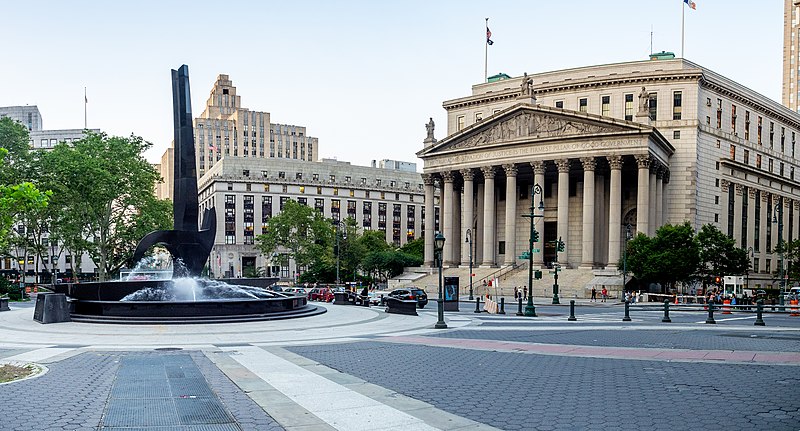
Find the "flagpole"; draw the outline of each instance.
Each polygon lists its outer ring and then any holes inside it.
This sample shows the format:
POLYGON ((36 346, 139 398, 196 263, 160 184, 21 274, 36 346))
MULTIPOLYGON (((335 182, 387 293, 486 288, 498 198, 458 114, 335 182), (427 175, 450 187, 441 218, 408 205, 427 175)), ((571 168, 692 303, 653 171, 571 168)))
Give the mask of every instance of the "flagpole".
POLYGON ((86 88, 85 86, 85 95, 84 114, 84 129, 88 129, 87 122, 87 106, 88 102, 86 88))
POLYGON ((684 58, 684 22, 685 6, 684 1, 681 1, 682 13, 681 39, 681 58, 684 58))
MULTIPOLYGON (((488 37, 485 37, 485 65, 484 82, 488 82, 488 37)), ((488 19, 490 18, 485 18, 485 30, 488 29, 488 19)))

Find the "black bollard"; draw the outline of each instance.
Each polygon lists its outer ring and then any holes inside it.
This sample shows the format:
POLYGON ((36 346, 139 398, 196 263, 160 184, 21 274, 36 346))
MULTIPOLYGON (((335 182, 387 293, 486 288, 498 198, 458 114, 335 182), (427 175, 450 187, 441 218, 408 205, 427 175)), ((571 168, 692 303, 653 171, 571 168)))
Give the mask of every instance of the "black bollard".
POLYGON ((518 312, 515 314, 518 316, 524 316, 523 309, 523 299, 521 295, 518 298, 518 312))
POLYGON ((714 303, 711 301, 709 301, 708 306, 708 317, 706 321, 704 322, 707 324, 716 324, 716 322, 714 319, 713 313, 714 309, 714 303))
POLYGON ((480 313, 480 296, 477 296, 475 299, 476 306, 475 309, 474 313, 480 313))
POLYGON ((665 300, 664 303, 664 315, 662 319, 662 323, 671 323, 671 320, 669 316, 669 312, 670 302, 669 300, 665 300))
POLYGON ((574 300, 570 300, 570 315, 568 319, 568 321, 575 321, 577 320, 575 316, 575 302, 574 300))
POLYGON ((624 305, 624 316, 622 320, 624 322, 630 322, 631 320, 629 313, 629 306, 630 306, 629 302, 626 301, 624 305))
POLYGON ((757 306, 757 317, 754 323, 754 326, 765 326, 765 322, 764 322, 762 317, 763 309, 763 302, 762 300, 758 300, 756 304, 757 306))
POLYGON ((504 297, 501 297, 500 300, 500 308, 498 312, 498 314, 506 314, 504 308, 504 297))

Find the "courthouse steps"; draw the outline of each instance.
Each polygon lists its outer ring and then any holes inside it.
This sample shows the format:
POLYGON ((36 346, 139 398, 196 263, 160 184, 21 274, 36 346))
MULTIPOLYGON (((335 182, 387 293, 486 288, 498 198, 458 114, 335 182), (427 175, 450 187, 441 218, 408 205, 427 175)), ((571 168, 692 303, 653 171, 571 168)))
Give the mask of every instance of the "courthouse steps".
MULTIPOLYGON (((612 298, 618 298, 621 290, 622 280, 621 274, 615 271, 583 269, 569 269, 561 268, 558 274, 559 294, 563 299, 578 298, 589 298, 593 284, 599 293, 604 285, 608 289, 612 298)), ((485 295, 513 297, 514 286, 528 286, 528 270, 527 265, 521 265, 515 269, 501 271, 502 268, 473 268, 473 294, 478 295, 485 295), (502 273, 499 277, 499 286, 483 287, 483 280, 487 279, 498 272, 502 273)), ((418 268, 406 268, 406 272, 397 277, 389 280, 389 289, 406 286, 415 286, 424 289, 432 298, 437 296, 438 288, 438 268, 418 268)), ((459 277, 460 295, 464 296, 469 294, 469 269, 461 266, 456 268, 443 268, 443 277, 459 277)), ((552 296, 553 276, 552 269, 543 268, 542 280, 534 280, 535 296, 552 296)))

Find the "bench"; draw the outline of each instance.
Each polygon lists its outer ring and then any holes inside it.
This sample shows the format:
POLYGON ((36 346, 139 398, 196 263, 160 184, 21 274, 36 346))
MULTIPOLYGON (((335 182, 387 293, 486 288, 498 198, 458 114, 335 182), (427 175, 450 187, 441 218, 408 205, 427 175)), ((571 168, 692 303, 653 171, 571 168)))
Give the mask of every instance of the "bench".
POLYGON ((417 300, 401 300, 396 298, 388 297, 385 298, 386 310, 387 313, 409 315, 417 316, 417 300))
POLYGON ((9 298, 0 298, 0 311, 10 311, 9 304, 9 298))

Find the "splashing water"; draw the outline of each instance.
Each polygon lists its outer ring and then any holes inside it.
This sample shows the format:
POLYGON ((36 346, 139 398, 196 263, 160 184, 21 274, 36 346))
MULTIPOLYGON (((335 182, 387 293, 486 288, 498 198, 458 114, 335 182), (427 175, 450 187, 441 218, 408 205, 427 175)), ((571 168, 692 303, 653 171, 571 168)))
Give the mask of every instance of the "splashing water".
POLYGON ((228 284, 217 280, 183 277, 166 282, 160 286, 143 288, 122 298, 121 301, 199 301, 233 299, 254 299, 271 298, 283 296, 257 287, 228 284))

